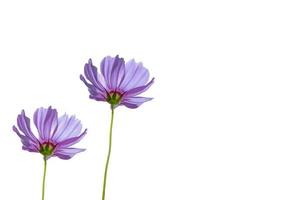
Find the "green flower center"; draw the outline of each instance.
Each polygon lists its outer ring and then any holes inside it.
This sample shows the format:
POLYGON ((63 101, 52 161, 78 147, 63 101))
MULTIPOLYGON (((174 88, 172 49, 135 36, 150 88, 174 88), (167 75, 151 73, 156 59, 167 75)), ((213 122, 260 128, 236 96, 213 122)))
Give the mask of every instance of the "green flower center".
POLYGON ((119 92, 115 92, 114 90, 114 92, 110 92, 108 95, 107 100, 107 102, 114 106, 119 104, 121 100, 122 96, 119 92))
POLYGON ((40 145, 40 149, 39 151, 42 155, 47 156, 48 156, 52 155, 55 148, 55 144, 54 146, 53 144, 49 142, 46 142, 40 145))

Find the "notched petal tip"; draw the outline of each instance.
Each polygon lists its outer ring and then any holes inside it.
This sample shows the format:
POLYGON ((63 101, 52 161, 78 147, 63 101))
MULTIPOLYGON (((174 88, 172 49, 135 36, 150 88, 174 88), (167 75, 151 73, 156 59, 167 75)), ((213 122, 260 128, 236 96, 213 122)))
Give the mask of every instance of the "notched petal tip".
POLYGON ((119 56, 118 54, 116 58, 120 61, 119 62, 123 63, 123 64, 125 68, 125 61, 123 57, 119 57, 119 56))
POLYGON ((154 77, 150 80, 152 81, 150 81, 145 85, 147 85, 151 86, 154 82, 155 81, 155 77, 154 77))
POLYGON ((81 73, 79 77, 81 79, 79 80, 85 81, 85 79, 83 75, 81 73))
POLYGON ((18 130, 14 124, 12 127, 12 130, 15 132, 19 131, 18 130))
POLYGON ((84 84, 89 88, 90 88, 91 84, 88 83, 83 75, 80 75, 80 80, 83 81, 84 84))

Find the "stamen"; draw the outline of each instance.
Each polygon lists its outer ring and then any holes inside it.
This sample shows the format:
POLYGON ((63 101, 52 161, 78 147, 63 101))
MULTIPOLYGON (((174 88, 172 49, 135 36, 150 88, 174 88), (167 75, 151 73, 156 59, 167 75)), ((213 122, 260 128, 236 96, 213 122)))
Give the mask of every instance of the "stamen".
POLYGON ((109 92, 107 98, 107 102, 114 106, 119 104, 121 100, 122 96, 122 95, 121 93, 116 91, 111 91, 113 92, 109 92))
POLYGON ((56 146, 50 142, 48 141, 49 142, 44 142, 44 143, 40 145, 40 149, 39 151, 42 155, 47 156, 48 156, 52 155, 54 150, 56 146))

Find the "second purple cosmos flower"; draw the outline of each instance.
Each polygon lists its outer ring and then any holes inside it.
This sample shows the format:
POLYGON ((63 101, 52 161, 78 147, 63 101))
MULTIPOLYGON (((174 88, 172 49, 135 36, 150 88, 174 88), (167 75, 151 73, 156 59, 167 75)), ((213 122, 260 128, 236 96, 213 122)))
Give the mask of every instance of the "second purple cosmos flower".
POLYGON ((133 59, 125 63, 124 59, 118 56, 114 57, 106 56, 102 61, 100 65, 100 73, 98 73, 97 68, 93 64, 91 59, 85 64, 84 69, 84 75, 86 76, 80 75, 80 78, 88 88, 90 94, 90 98, 99 101, 103 101, 108 102, 111 106, 111 118, 109 136, 109 145, 103 181, 102 200, 105 200, 106 182, 107 178, 107 174, 111 151, 112 139, 112 131, 114 116, 114 111, 116 107, 123 105, 129 108, 137 108, 142 104, 152 99, 153 98, 141 97, 137 96, 145 91, 155 82, 153 77, 149 82, 149 74, 148 70, 144 67, 142 63, 138 63, 133 59))
POLYGON ((86 128, 82 133, 82 126, 80 121, 73 116, 69 116, 65 114, 59 117, 56 109, 52 109, 51 106, 48 108, 38 108, 35 112, 33 118, 34 123, 37 129, 38 137, 36 137, 31 129, 30 120, 25 114, 24 110, 18 115, 17 120, 17 127, 13 125, 13 130, 20 138, 23 145, 21 149, 31 152, 39 153, 43 155, 44 163, 44 170, 42 186, 42 200, 44 200, 45 188, 45 183, 47 164, 47 160, 52 157, 57 157, 66 160, 72 158, 76 154, 85 150, 86 149, 74 148, 70 147, 75 144, 81 140, 86 134, 86 128))

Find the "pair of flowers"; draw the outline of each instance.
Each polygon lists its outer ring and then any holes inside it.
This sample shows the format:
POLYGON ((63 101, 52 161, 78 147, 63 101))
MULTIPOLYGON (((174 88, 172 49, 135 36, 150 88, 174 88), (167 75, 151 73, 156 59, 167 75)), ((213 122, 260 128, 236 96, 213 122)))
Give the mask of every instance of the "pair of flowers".
MULTIPOLYGON (((105 198, 106 179, 111 150, 113 121, 115 108, 121 105, 131 108, 137 108, 143 103, 152 99, 152 98, 141 97, 137 96, 147 90, 154 83, 154 78, 149 81, 149 73, 147 69, 143 67, 143 63, 137 63, 133 59, 125 63, 124 59, 118 56, 114 57, 107 56, 102 61, 100 67, 100 74, 97 69, 93 64, 91 59, 84 65, 84 76, 80 74, 80 78, 88 88, 90 94, 89 98, 99 101, 104 101, 109 103, 111 107, 111 119, 109 135, 109 146, 104 175, 102 196, 102 200, 106 199, 105 198)), ((13 126, 13 130, 20 138, 23 145, 22 149, 31 152, 37 152, 42 154, 44 159, 44 171, 42 187, 42 200, 44 200, 45 182, 47 163, 48 159, 55 156, 66 160, 71 158, 76 154, 86 149, 74 148, 70 147, 78 142, 88 133, 86 128, 83 132, 81 122, 73 116, 69 116, 66 114, 58 117, 57 109, 50 108, 39 108, 34 112, 33 120, 38 133, 38 138, 32 131, 30 125, 30 120, 25 114, 24 110, 17 116, 17 126, 13 126)))

